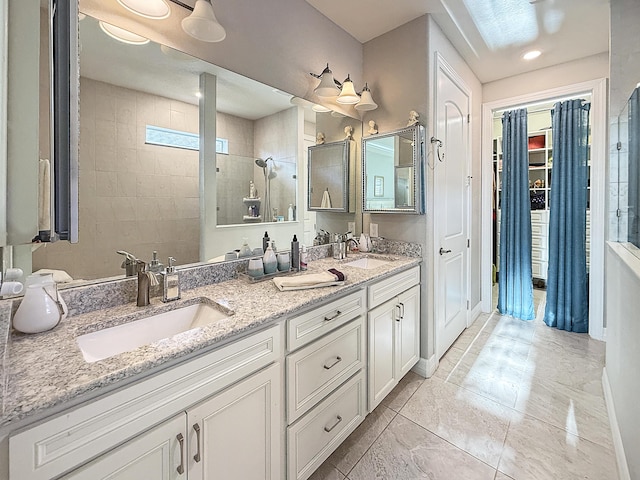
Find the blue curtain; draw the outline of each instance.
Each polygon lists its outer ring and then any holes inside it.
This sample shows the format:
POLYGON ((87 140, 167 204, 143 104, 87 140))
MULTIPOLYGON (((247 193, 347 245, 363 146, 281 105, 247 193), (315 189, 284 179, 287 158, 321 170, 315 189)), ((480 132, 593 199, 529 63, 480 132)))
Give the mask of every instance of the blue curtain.
POLYGON ((552 111, 553 157, 553 167, 550 195, 549 260, 546 309, 544 320, 547 325, 574 332, 588 332, 588 299, 586 257, 586 220, 588 169, 589 103, 583 104, 582 100, 577 99, 556 103, 552 111))
POLYGON ((498 309, 500 313, 527 320, 535 319, 533 300, 531 244, 531 222, 528 165, 527 109, 504 112, 502 120, 503 134, 502 193, 501 197, 499 286, 498 309))

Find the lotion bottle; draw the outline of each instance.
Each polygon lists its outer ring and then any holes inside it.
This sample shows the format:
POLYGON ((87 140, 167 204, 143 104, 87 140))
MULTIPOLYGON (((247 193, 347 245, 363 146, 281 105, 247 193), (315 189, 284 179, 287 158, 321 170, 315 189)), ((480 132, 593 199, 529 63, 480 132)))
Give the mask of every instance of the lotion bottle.
POLYGON ((299 243, 295 234, 294 233, 293 239, 291 243, 291 268, 299 272, 300 268, 300 256, 299 243))
POLYGON ((273 242, 269 241, 268 246, 264 254, 263 259, 264 270, 265 274, 274 274, 277 270, 277 258, 275 253, 272 247, 272 243, 273 242))

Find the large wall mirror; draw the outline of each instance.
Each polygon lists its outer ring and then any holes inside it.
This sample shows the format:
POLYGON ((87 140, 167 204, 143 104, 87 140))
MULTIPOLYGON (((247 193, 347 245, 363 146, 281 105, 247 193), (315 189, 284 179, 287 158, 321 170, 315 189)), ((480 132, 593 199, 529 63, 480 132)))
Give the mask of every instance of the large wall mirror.
MULTIPOLYGON (((89 16, 80 16, 80 52, 79 233, 76 245, 63 241, 25 246, 33 251, 16 264, 28 273, 42 269, 62 270, 70 275, 70 284, 123 277, 122 258, 115 251, 124 250, 148 262, 155 250, 161 262, 173 255, 180 265, 222 260, 226 253, 240 247, 245 236, 251 247, 261 246, 260 239, 265 230, 285 249, 294 233, 313 239, 315 228, 331 222, 309 215, 302 200, 306 189, 304 136, 315 130, 316 114, 284 92, 233 73, 170 48, 142 39, 138 45, 121 43, 107 33, 108 27, 89 16), (203 112, 210 112, 214 108, 216 149, 213 174, 205 174, 199 148, 203 112), (203 76, 214 80, 214 98, 199 98, 203 76), (203 197, 208 212, 203 212, 203 197)), ((48 157, 48 138, 41 138, 41 160, 48 157)), ((337 125, 324 130, 343 130, 345 118, 330 118, 337 125)), ((42 37, 47 38, 47 11, 42 9, 42 37)), ((40 96, 46 109, 48 102, 47 86, 43 83, 40 96)), ((46 74, 49 60, 42 54, 41 69, 46 74)), ((40 132, 49 130, 42 114, 40 132)))
POLYGON ((363 211, 374 213, 411 213, 418 214, 424 212, 423 188, 421 184, 424 146, 424 127, 417 125, 385 134, 375 135, 364 138, 362 142, 363 162, 363 211))

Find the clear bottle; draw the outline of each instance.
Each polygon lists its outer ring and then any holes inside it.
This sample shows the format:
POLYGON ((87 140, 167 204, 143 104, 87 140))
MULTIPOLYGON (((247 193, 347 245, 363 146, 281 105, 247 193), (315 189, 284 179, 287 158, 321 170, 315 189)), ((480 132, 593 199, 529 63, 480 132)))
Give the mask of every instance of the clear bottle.
POLYGON ((306 271, 307 269, 307 252, 306 245, 302 245, 300 255, 300 271, 306 271))
POLYGON ((289 204, 288 208, 287 217, 287 221, 293 221, 294 219, 294 217, 293 204, 289 204))
POLYGON ((270 240, 268 246, 264 254, 263 259, 264 270, 265 274, 271 274, 277 272, 277 258, 275 253, 272 247, 272 243, 270 240))

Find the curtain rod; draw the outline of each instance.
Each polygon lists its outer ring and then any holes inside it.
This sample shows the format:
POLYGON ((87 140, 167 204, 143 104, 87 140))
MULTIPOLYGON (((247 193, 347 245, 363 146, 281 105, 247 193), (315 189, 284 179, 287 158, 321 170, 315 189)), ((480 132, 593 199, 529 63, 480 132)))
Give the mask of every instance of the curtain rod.
POLYGON ((528 113, 536 113, 543 112, 547 110, 551 110, 552 107, 546 107, 541 109, 535 110, 529 110, 529 108, 536 107, 549 104, 550 103, 554 104, 558 102, 575 99, 582 97, 586 97, 587 98, 591 96, 591 93, 582 94, 574 95, 567 97, 563 97, 555 99, 548 99, 543 101, 539 101, 526 104, 516 105, 509 107, 493 111, 493 116, 496 117, 500 116, 504 112, 515 109, 526 108, 528 111, 528 113))

